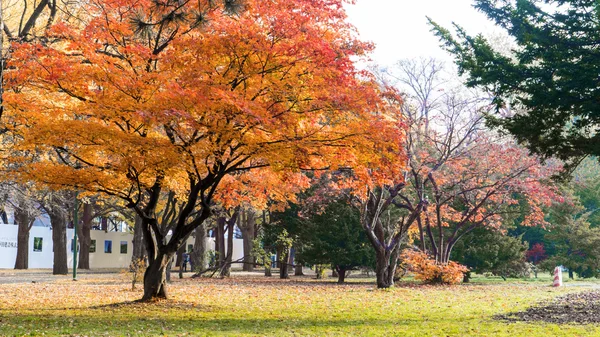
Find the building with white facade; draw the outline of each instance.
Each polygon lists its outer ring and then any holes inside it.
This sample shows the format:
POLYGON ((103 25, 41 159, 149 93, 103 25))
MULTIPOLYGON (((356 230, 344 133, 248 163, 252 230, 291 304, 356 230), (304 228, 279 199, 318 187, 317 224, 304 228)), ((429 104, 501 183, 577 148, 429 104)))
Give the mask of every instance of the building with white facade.
MULTIPOLYGON (((93 230, 89 233, 91 237, 90 256, 90 268, 127 268, 131 262, 133 234, 128 232, 107 232, 100 230, 93 230)), ((53 248, 51 227, 33 226, 30 231, 29 246, 29 268, 53 268, 53 248)), ((0 269, 10 269, 14 268, 17 251, 17 241, 18 225, 0 224, 0 269)), ((73 229, 67 229, 67 247, 68 266, 71 267, 73 262, 73 229)), ((243 244, 241 239, 234 239, 234 246, 232 260, 237 260, 243 257, 243 244)), ((214 238, 207 238, 207 250, 214 249, 214 238)), ((190 251, 193 246, 194 238, 190 237, 186 244, 186 250, 190 251)))

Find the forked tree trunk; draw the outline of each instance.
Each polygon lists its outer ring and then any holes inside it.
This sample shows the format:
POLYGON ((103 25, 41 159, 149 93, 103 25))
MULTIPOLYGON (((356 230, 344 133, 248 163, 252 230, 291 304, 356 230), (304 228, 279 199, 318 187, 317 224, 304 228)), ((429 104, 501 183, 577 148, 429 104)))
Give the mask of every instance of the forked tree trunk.
POLYGON ((398 262, 399 254, 399 247, 396 247, 391 251, 384 249, 376 249, 376 267, 375 271, 377 280, 377 288, 391 288, 394 284, 394 275, 396 267, 398 262))
POLYGON ((18 226, 17 247, 17 254, 15 262, 15 269, 28 269, 28 260, 29 246, 30 230, 34 220, 30 216, 27 212, 17 208, 15 210, 15 220, 18 226))
POLYGON ((90 254, 91 236, 90 236, 92 224, 92 205, 86 202, 83 206, 83 210, 82 223, 79 227, 78 236, 79 234, 79 244, 80 246, 78 264, 78 268, 83 269, 90 269, 90 254))
POLYGON ((201 226, 196 229, 195 236, 194 247, 190 258, 191 264, 191 268, 192 272, 198 272, 203 270, 207 268, 206 255, 206 241, 207 235, 206 230, 202 224, 201 226))
POLYGON ((154 299, 167 299, 167 289, 166 287, 167 279, 166 275, 168 266, 176 251, 168 252, 159 252, 157 256, 149 265, 144 275, 144 294, 141 301, 148 301, 154 299))
POLYGON ((68 274, 67 248, 66 250, 67 242, 67 227, 64 213, 60 210, 53 210, 48 213, 52 227, 53 251, 53 275, 64 275, 68 274))

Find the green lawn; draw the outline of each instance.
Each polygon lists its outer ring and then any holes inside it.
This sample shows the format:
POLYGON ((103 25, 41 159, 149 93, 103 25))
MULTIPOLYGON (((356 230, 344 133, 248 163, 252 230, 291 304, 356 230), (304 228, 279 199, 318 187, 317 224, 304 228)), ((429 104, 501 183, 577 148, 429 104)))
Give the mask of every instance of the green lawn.
POLYGON ((376 290, 370 282, 354 282, 349 285, 338 285, 332 282, 319 282, 307 278, 282 281, 275 278, 249 277, 236 277, 229 279, 174 280, 169 289, 171 300, 150 304, 129 303, 142 295, 140 291, 130 291, 125 275, 115 275, 113 279, 87 279, 74 282, 65 280, 52 283, 18 284, 0 285, 0 336, 40 335, 53 336, 220 336, 293 335, 300 336, 347 335, 402 336, 552 336, 556 335, 575 336, 600 335, 600 326, 509 323, 493 320, 492 315, 523 309, 537 302, 569 292, 586 290, 580 287, 551 288, 547 284, 502 282, 444 287, 422 286, 410 281, 388 291, 376 290))

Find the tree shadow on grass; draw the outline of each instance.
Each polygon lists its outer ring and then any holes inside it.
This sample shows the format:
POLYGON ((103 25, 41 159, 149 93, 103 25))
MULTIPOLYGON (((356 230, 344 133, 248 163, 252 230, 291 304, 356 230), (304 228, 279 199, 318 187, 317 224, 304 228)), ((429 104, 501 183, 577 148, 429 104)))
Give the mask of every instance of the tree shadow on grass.
POLYGON ((174 318, 166 316, 144 316, 144 312, 137 312, 133 311, 126 315, 113 315, 109 312, 89 315, 68 316, 57 314, 22 315, 18 314, 9 317, 0 314, 0 335, 7 333, 18 335, 32 333, 50 335, 56 334, 61 335, 71 334, 96 336, 100 334, 144 336, 186 333, 192 335, 217 335, 226 333, 241 334, 277 335, 281 331, 296 331, 301 335, 302 331, 321 334, 331 331, 354 331, 358 328, 365 330, 377 328, 381 329, 387 326, 400 329, 402 325, 409 325, 414 326, 420 323, 415 319, 377 319, 373 318, 357 319, 309 319, 286 317, 260 318, 202 318, 190 316, 179 318, 174 318), (18 329, 4 330, 5 326, 16 327, 18 329))

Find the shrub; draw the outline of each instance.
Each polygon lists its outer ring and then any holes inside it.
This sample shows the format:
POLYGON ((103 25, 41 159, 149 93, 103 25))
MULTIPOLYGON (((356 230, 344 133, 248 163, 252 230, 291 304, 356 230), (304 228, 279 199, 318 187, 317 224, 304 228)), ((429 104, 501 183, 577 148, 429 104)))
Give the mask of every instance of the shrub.
POLYGON ((425 253, 413 250, 405 250, 401 255, 403 268, 415 274, 415 279, 434 284, 459 284, 463 279, 464 273, 468 272, 468 268, 462 265, 452 261, 450 261, 446 264, 439 264, 425 253))

